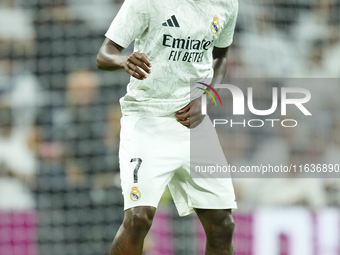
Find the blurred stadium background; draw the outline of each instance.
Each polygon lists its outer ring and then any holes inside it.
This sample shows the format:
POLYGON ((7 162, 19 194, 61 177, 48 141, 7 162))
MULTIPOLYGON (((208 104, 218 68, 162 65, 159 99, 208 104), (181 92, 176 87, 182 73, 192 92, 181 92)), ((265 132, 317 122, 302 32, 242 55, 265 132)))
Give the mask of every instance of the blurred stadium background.
MULTIPOLYGON (((109 73, 98 71, 95 62, 96 55, 104 39, 104 34, 123 1, 119 0, 1 0, 0 9, 0 255, 101 255, 108 254, 109 247, 123 217, 123 202, 120 187, 118 161, 119 125, 120 113, 118 99, 124 94, 129 77, 124 71, 109 73)), ((340 5, 338 0, 241 0, 239 17, 234 41, 229 54, 228 77, 294 78, 313 77, 334 78, 340 77, 340 5)), ((234 213, 236 222, 235 239, 236 255, 340 255, 340 181, 336 179, 315 179, 311 181, 299 178, 277 180, 235 179, 235 187, 240 209, 234 213)), ((151 231, 146 241, 145 255, 172 254, 193 255, 204 253, 204 234, 195 215, 179 219, 167 191, 163 197, 151 231)), ((321 106, 328 123, 310 145, 313 158, 322 158, 329 163, 340 163, 340 111, 336 103, 321 106), (320 141, 328 141, 326 146, 320 146, 320 141)), ((226 150, 227 158, 231 163, 257 158, 266 158, 270 154, 271 146, 250 146, 249 141, 256 145, 264 138, 255 133, 236 132, 231 136, 226 150)), ((281 147, 284 154, 291 150, 289 143, 281 147)), ((332 95, 339 95, 340 88, 336 86, 332 89, 332 95)), ((276 143, 284 142, 285 137, 281 137, 276 143)), ((125 53, 133 51, 130 46, 125 53)))

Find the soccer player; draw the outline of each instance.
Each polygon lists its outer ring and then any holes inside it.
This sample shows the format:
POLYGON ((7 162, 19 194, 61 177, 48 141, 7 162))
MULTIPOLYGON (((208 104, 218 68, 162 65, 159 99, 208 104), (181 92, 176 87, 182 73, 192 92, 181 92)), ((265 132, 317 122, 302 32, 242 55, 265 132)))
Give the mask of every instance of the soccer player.
POLYGON ((111 255, 142 255, 144 238, 151 226, 158 203, 163 192, 168 185, 180 216, 185 216, 195 211, 203 225, 207 237, 206 254, 211 255, 234 254, 232 239, 234 226, 231 210, 237 208, 231 178, 191 178, 190 173, 190 165, 205 158, 214 163, 219 162, 227 164, 210 119, 201 114, 201 94, 190 100, 190 78, 213 78, 211 85, 216 84, 224 78, 226 73, 228 48, 232 42, 238 9, 238 0, 126 0, 106 33, 106 38, 97 56, 97 67, 103 70, 114 71, 123 68, 132 76, 127 88, 127 94, 120 99, 123 116, 121 120, 120 165, 125 214, 123 222, 112 244, 111 255), (194 130, 199 130, 200 134, 213 133, 214 137, 204 135, 196 138, 209 146, 212 140, 218 144, 218 153, 203 149, 201 154, 190 159, 190 133, 194 130), (128 56, 120 53, 135 39, 134 53, 128 56))

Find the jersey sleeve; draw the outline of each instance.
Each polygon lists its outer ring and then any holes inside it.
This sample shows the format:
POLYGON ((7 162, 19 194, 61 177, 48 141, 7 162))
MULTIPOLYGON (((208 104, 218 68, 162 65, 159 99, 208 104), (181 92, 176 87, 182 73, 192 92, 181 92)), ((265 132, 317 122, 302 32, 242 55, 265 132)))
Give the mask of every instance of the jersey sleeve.
POLYGON ((214 46, 221 48, 225 48, 231 45, 233 40, 234 32, 236 24, 238 12, 238 0, 234 0, 233 3, 233 7, 234 7, 229 18, 226 22, 226 24, 224 28, 222 30, 219 36, 215 41, 214 46))
POLYGON ((117 15, 112 22, 105 36, 119 45, 124 48, 128 47, 130 43, 143 34, 143 33, 147 28, 149 24, 149 0, 125 0, 120 10, 117 15))

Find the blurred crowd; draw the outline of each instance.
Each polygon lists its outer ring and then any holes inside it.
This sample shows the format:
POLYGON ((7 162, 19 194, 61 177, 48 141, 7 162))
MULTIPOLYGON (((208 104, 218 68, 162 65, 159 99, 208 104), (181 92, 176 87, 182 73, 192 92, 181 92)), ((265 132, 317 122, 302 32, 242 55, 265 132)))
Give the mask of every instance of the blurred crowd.
POLYGON ((339 2, 336 0, 318 0, 272 1, 266 0, 258 1, 249 0, 240 2, 240 13, 237 26, 238 28, 232 53, 233 67, 230 71, 230 76, 237 77, 306 78, 335 78, 339 77, 340 71, 340 67, 338 63, 338 56, 340 52, 340 27, 339 2))
MULTIPOLYGON (((105 254, 123 216, 118 163, 119 132, 121 115, 118 100, 124 93, 130 76, 123 71, 112 73, 97 72, 95 59, 104 38, 104 34, 124 0, 1 0, 0 5, 0 90, 0 254, 73 254, 105 254), (13 252, 10 244, 19 235, 25 242, 15 246, 17 250, 13 252), (8 228, 17 226, 19 232, 5 238, 8 228), (39 247, 32 237, 32 233, 38 233, 39 247), (29 219, 30 224, 23 223, 29 219)), ((336 78, 340 76, 340 65, 338 61, 340 54, 340 5, 337 0, 299 0, 286 2, 269 0, 255 1, 240 1, 240 12, 233 46, 230 51, 228 77, 305 78, 336 78)), ((318 157, 329 163, 340 163, 340 131, 339 105, 333 102, 340 89, 336 84, 328 88, 318 88, 320 93, 327 89, 333 92, 325 95, 325 100, 314 108, 324 110, 324 117, 327 121, 326 128, 314 126, 308 129, 311 133, 307 151, 302 151, 294 145, 298 135, 270 134, 265 140, 261 134, 239 131, 226 135, 227 145, 225 151, 228 160, 233 164, 248 162, 268 162, 268 155, 274 150, 288 162, 314 162, 318 157)), ((340 181, 336 179, 308 179, 292 177, 262 180, 250 179, 235 180, 235 189, 241 204, 251 207, 262 206, 290 206, 297 205, 315 208, 340 205, 340 181)), ((125 52, 131 52, 131 46, 125 52)))

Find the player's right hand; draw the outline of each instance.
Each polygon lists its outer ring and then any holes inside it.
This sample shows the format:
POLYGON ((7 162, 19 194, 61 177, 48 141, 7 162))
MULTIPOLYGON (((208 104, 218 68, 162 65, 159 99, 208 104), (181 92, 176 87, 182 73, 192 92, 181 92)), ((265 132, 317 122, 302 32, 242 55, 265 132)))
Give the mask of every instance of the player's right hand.
POLYGON ((136 79, 143 80, 147 78, 147 74, 151 74, 151 64, 148 59, 145 53, 135 52, 131 54, 123 64, 125 70, 136 79))

